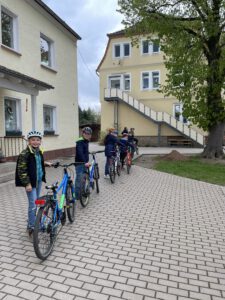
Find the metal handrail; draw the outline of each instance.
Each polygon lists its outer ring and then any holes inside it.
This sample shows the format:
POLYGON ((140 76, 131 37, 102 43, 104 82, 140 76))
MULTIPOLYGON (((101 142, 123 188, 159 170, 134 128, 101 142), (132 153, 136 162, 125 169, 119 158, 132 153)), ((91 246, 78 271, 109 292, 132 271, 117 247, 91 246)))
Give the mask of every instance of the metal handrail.
MULTIPOLYGON (((159 112, 153 111, 150 107, 150 117, 146 112, 145 106, 141 101, 137 100, 132 96, 122 91, 121 96, 121 100, 125 101, 126 103, 143 113, 147 116, 156 121, 159 122, 163 121, 172 127, 175 128, 182 133, 186 135, 185 130, 185 129, 189 130, 189 134, 188 136, 193 140, 194 140, 200 144, 204 145, 204 136, 196 131, 196 130, 191 129, 187 125, 180 121, 179 121, 171 115, 167 113, 164 112, 159 112), (141 111, 140 104, 144 105, 144 109, 145 110, 141 111), (128 101, 124 100, 126 94, 127 95, 128 95, 128 101), (160 120, 159 115, 161 113, 162 115, 162 120, 160 120), (168 122, 165 116, 165 115, 169 115, 168 122), (138 106, 134 104, 138 102, 138 106), (174 123, 176 124, 174 126, 173 122, 174 123)), ((121 90, 114 88, 110 88, 112 89, 105 89, 105 96, 107 97, 108 93, 110 96, 112 92, 118 97, 120 98, 118 95, 118 91, 120 91, 121 90)))

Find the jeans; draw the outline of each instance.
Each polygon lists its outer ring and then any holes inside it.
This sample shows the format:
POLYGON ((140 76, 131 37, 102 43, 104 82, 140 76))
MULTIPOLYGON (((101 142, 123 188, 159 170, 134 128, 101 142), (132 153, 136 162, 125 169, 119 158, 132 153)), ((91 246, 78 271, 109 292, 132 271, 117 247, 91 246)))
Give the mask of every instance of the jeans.
POLYGON ((27 193, 28 201, 28 221, 27 228, 34 228, 36 214, 36 210, 35 201, 40 195, 42 183, 40 180, 37 185, 37 188, 32 188, 32 191, 28 192, 25 193, 27 193))
POLYGON ((110 159, 112 158, 107 156, 106 158, 105 169, 105 175, 109 175, 109 173, 110 159))
POLYGON ((85 166, 82 164, 83 165, 78 165, 75 167, 76 171, 75 187, 75 195, 76 199, 79 199, 80 197, 80 190, 82 177, 83 175, 85 170, 85 166))

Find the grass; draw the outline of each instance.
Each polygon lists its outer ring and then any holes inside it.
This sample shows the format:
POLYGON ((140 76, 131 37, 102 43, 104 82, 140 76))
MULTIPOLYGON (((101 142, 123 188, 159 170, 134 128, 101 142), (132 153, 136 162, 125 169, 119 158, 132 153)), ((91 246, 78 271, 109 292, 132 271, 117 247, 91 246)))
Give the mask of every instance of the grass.
POLYGON ((202 160, 200 157, 192 157, 185 161, 172 161, 160 160, 154 165, 154 169, 164 172, 201 181, 219 185, 225 185, 225 164, 216 162, 202 160))

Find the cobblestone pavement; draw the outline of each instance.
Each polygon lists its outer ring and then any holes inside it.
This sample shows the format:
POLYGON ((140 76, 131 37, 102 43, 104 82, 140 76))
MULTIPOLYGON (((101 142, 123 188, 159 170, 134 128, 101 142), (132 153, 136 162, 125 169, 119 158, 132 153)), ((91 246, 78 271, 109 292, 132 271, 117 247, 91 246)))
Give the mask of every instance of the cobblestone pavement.
MULTIPOLYGON (((0 185, 1 197, 0 224, 1 228, 0 237, 0 299, 8 300, 21 299, 43 300, 52 299, 64 299, 68 300, 77 299, 114 300, 119 299, 142 300, 158 299, 173 300, 198 299, 205 300, 214 300, 225 299, 225 189, 222 187, 151 170, 133 165, 130 176, 123 172, 114 185, 102 177, 100 181, 100 194, 93 193, 89 204, 84 210, 78 203, 75 223, 65 225, 60 234, 52 254, 46 261, 42 262, 35 256, 32 242, 28 237, 25 231, 26 226, 27 202, 23 188, 15 188, 13 183, 0 185)), ((48 182, 50 183, 61 176, 62 170, 48 169, 48 182)), ((98 155, 101 167, 101 175, 103 175, 103 154, 98 155)))

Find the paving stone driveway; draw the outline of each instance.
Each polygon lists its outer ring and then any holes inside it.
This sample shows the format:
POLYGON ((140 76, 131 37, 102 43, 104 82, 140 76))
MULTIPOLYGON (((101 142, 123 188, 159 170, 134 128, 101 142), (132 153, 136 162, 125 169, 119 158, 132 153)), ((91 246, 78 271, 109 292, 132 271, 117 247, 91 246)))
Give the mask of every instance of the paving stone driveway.
MULTIPOLYGON (((179 177, 136 166, 132 166, 131 175, 122 174, 113 186, 108 180, 101 178, 100 183, 100 195, 93 193, 91 203, 84 209, 78 204, 75 223, 65 225, 59 237, 53 252, 46 262, 42 262, 35 256, 32 243, 25 233, 27 204, 26 197, 23 189, 15 188, 13 183, 0 185, 1 198, 0 223, 0 299, 8 300, 21 299, 43 300, 52 299, 78 299, 114 300, 119 299, 146 300, 155 299, 178 300, 192 299, 213 300, 225 299, 225 189, 222 187, 179 177)), ((48 183, 60 177, 62 170, 48 169, 48 183)), ((98 156, 100 163, 102 176, 104 158, 102 154, 98 156)))

